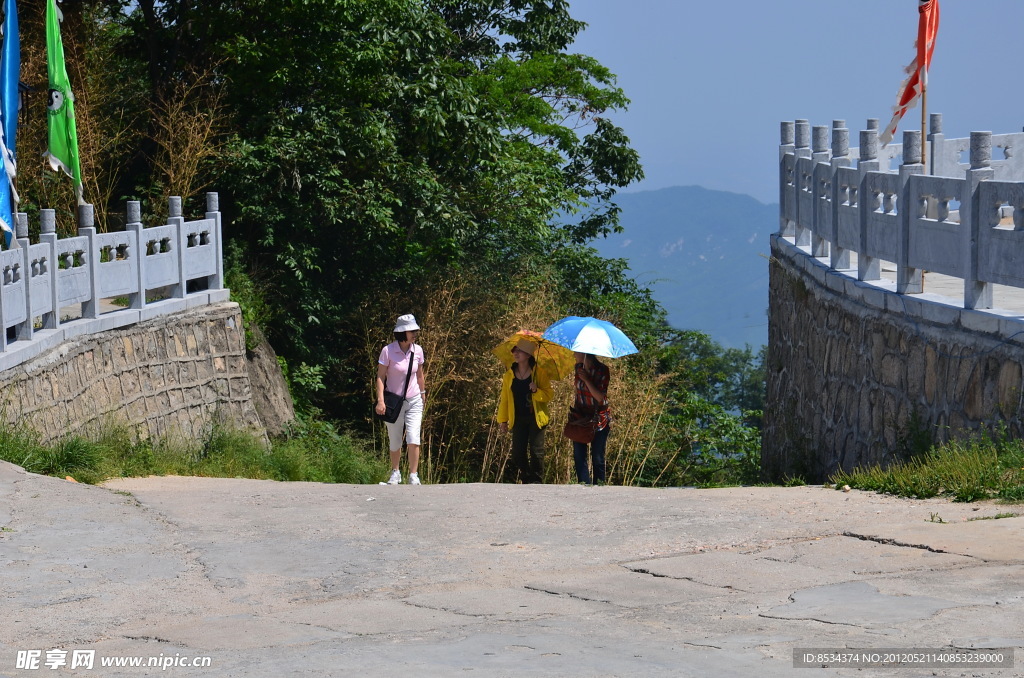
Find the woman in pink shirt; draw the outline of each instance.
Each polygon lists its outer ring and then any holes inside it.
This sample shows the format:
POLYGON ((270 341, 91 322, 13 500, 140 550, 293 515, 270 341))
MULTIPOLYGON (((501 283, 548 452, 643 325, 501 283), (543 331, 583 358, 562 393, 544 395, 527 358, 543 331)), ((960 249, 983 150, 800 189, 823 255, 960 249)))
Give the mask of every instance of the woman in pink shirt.
POLYGON ((420 329, 413 314, 399 316, 394 332, 395 341, 384 347, 379 355, 376 382, 376 414, 383 415, 386 409, 384 397, 385 385, 388 391, 405 396, 400 415, 394 423, 384 422, 388 433, 391 465, 392 469, 389 480, 383 484, 396 485, 402 482, 400 467, 403 436, 403 430, 408 454, 409 484, 419 485, 418 468, 420 453, 420 437, 424 400, 426 394, 423 367, 425 360, 422 348, 416 344, 420 329))

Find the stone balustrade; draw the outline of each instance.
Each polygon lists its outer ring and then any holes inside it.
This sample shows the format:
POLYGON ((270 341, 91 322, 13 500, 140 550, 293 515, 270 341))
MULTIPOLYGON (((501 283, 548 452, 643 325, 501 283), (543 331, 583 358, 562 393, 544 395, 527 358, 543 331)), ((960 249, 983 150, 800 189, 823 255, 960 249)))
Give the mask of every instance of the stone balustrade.
POLYGON ((899 293, 922 293, 921 271, 926 270, 963 279, 963 307, 973 309, 993 309, 993 284, 1024 288, 1024 267, 1020 266, 1024 245, 1024 158, 1014 153, 1018 147, 1024 148, 1024 133, 993 135, 988 132, 973 132, 969 140, 943 138, 940 115, 931 115, 931 131, 927 140, 928 172, 922 162, 922 140, 919 130, 904 131, 904 144, 878 149, 877 120, 869 121, 868 128, 860 133, 860 147, 850 149, 844 121, 834 120, 828 144, 828 127, 814 126, 813 134, 807 121, 783 122, 780 152, 780 236, 791 238, 796 247, 808 247, 812 257, 827 257, 832 270, 849 270, 851 251, 857 255, 857 280, 881 281, 880 261, 894 262, 899 293), (1003 149, 1003 159, 993 160, 992 147, 1003 149), (960 155, 969 148, 969 164, 960 163, 960 155), (900 161, 896 170, 889 167, 893 161, 900 161))
POLYGON ((0 314, 4 331, 0 333, 0 426, 13 424, 36 432, 41 442, 54 442, 68 435, 94 435, 112 426, 126 426, 138 436, 198 444, 219 424, 265 434, 250 376, 251 354, 247 350, 241 312, 224 287, 221 217, 217 193, 208 193, 204 218, 188 221, 182 215, 182 199, 170 198, 168 223, 147 228, 142 226, 139 202, 128 202, 125 230, 97 234, 90 204, 79 207, 77 236, 57 238, 53 210, 41 211, 39 243, 29 242, 27 216, 20 213, 17 224, 17 247, 0 252, 0 314))
POLYGON ((1024 434, 1021 366, 1024 360, 1024 163, 1016 149, 1024 146, 1024 134, 972 133, 969 139, 944 139, 941 116, 932 114, 926 139, 917 130, 904 132, 903 143, 879 148, 877 120, 869 120, 856 148, 851 148, 845 120, 814 128, 805 120, 782 123, 780 154, 780 229, 772 238, 767 375, 768 386, 762 456, 766 476, 778 478, 793 474, 820 481, 836 470, 897 461, 913 451, 907 441, 927 438, 938 441, 964 435, 983 426, 1003 424, 1015 435, 1024 434))
POLYGON ((0 372, 20 364, 72 338, 123 327, 163 315, 230 299, 223 283, 223 252, 218 194, 207 193, 205 217, 187 222, 182 215, 181 197, 170 198, 168 224, 146 228, 141 223, 140 203, 134 200, 127 203, 126 228, 122 232, 96 233, 91 204, 78 207, 78 235, 67 238, 57 238, 54 210, 41 209, 39 243, 29 242, 27 214, 17 215, 17 246, 0 253, 0 372), (125 307, 104 303, 118 298, 125 307), (158 291, 160 299, 146 300, 158 291))

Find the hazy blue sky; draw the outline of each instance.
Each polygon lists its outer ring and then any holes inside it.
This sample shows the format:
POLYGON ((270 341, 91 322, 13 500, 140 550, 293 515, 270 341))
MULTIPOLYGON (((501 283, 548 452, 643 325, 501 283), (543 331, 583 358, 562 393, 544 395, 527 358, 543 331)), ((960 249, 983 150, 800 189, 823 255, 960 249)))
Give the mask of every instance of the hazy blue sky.
MULTIPOLYGON (((570 0, 573 16, 590 24, 570 50, 594 56, 619 76, 618 82, 632 101, 629 111, 613 115, 641 154, 647 179, 629 190, 648 190, 677 185, 694 185, 749 194, 765 202, 777 202, 777 154, 780 121, 807 118, 812 125, 831 125, 832 119, 846 119, 854 147, 867 118, 879 118, 883 127, 889 120, 905 67, 914 57, 918 0, 570 0)), ((1024 24, 1024 0, 942 0, 940 27, 929 80, 928 111, 942 113, 946 137, 966 137, 972 131, 1015 132, 1024 129, 1024 52, 1019 43, 1024 24)), ((909 111, 895 138, 899 142, 906 127, 920 128, 920 108, 909 111)))

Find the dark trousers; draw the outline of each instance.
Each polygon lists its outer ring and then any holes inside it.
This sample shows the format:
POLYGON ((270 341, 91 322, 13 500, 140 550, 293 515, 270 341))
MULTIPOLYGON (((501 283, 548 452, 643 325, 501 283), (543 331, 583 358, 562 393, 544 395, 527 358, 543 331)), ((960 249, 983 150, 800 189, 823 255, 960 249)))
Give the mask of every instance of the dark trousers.
POLYGON ((585 484, 591 484, 595 482, 604 482, 606 478, 606 470, 605 453, 607 441, 610 431, 610 425, 596 432, 593 440, 589 446, 589 455, 587 444, 577 442, 573 442, 574 459, 578 482, 585 484), (589 468, 591 460, 593 465, 593 477, 589 468))
POLYGON ((537 427, 534 417, 530 416, 516 421, 512 429, 512 459, 519 472, 521 481, 525 484, 542 483, 544 475, 544 430, 537 427))

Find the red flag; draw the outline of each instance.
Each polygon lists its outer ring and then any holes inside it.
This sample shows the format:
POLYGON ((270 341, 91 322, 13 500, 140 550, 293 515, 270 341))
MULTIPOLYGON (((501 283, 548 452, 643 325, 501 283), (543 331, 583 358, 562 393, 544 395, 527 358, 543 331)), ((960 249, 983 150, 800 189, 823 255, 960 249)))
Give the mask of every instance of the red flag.
POLYGON ((927 84, 927 72, 930 65, 939 23, 939 0, 919 0, 919 20, 916 57, 906 69, 908 76, 901 86, 892 120, 878 137, 883 147, 891 141, 896 132, 900 120, 909 109, 915 106, 922 92, 923 86, 927 84))

